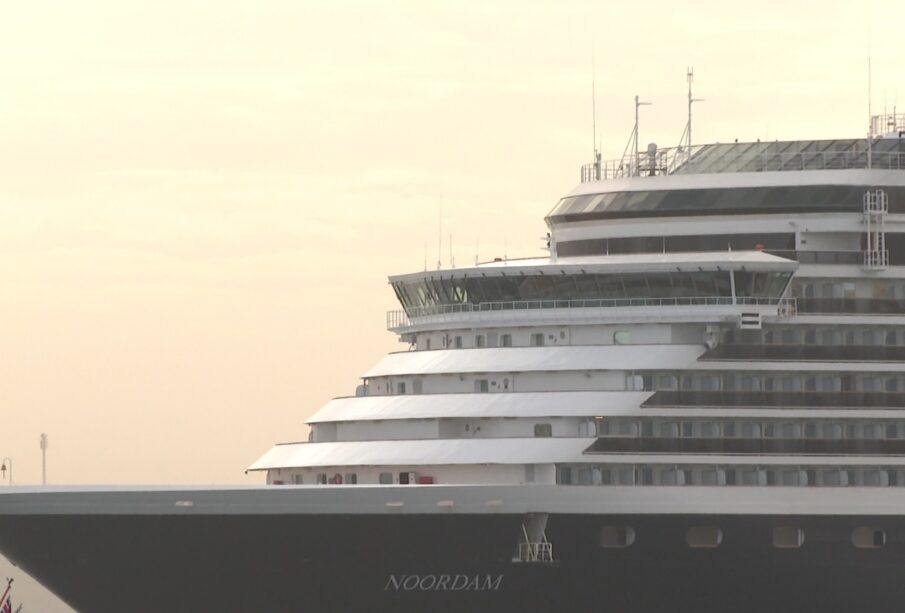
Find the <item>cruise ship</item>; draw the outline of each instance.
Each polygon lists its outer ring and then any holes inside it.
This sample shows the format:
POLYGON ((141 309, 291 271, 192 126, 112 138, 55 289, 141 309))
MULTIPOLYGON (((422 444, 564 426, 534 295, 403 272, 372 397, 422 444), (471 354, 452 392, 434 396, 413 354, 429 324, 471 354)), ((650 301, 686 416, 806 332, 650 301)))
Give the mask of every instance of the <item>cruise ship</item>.
POLYGON ((308 441, 277 444, 248 468, 266 476, 266 486, 226 488, 73 487, 9 488, 0 493, 0 552, 79 611, 262 611, 371 612, 744 613, 900 611, 905 595, 905 114, 872 117, 870 135, 851 139, 691 144, 690 121, 680 147, 640 147, 637 122, 624 156, 612 162, 596 156, 581 171, 581 182, 547 214, 548 250, 535 259, 511 259, 390 276, 401 309, 387 314, 387 327, 403 345, 365 372, 351 394, 332 400, 311 418, 308 441))

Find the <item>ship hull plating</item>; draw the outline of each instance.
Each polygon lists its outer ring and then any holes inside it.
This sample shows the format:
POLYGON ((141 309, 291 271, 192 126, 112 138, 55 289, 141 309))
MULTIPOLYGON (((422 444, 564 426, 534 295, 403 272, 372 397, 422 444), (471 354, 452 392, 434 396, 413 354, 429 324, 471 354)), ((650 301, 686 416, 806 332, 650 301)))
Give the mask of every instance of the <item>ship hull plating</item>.
POLYGON ((553 564, 512 562, 523 516, 502 514, 360 515, 285 515, 198 516, 148 515, 0 515, 0 552, 81 612, 176 611, 458 612, 547 611, 566 612, 696 612, 771 613, 811 611, 899 611, 905 592, 905 522, 899 517, 674 515, 550 515, 546 531, 557 559, 553 564), (599 535, 603 526, 631 526, 636 538, 628 548, 602 548, 599 535), (723 536, 717 548, 691 548, 686 542, 687 529, 698 526, 719 527, 723 536), (861 550, 852 544, 852 530, 864 525, 885 532, 884 546, 861 550), (806 536, 800 548, 775 548, 772 530, 778 526, 801 528, 806 536))

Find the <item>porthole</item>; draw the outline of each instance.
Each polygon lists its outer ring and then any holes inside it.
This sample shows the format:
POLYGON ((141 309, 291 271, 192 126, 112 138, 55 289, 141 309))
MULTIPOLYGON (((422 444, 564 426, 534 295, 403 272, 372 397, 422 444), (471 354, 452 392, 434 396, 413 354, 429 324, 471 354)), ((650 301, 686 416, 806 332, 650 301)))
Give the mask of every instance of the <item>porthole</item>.
POLYGON ((690 548, 713 548, 717 547, 721 544, 723 536, 721 529, 713 526, 697 526, 689 528, 686 532, 686 542, 690 548))
POLYGON ((852 543, 856 548, 869 549, 883 547, 886 543, 886 535, 885 531, 871 527, 859 527, 854 530, 852 534, 852 543))
POLYGON ((804 532, 801 528, 785 526, 773 527, 773 546, 777 548, 798 548, 803 545, 805 536, 804 532))
POLYGON ((600 530, 598 542, 600 546, 604 548, 626 548, 632 545, 635 540, 635 532, 633 528, 629 526, 605 526, 600 530))

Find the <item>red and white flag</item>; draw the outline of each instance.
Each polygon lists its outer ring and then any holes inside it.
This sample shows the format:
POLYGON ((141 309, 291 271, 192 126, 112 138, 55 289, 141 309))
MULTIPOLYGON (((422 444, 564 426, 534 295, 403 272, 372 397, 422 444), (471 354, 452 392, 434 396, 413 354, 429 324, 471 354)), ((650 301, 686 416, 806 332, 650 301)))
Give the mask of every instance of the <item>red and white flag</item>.
POLYGON ((5 601, 0 608, 0 613, 13 613, 12 603, 11 600, 11 596, 7 596, 5 601))

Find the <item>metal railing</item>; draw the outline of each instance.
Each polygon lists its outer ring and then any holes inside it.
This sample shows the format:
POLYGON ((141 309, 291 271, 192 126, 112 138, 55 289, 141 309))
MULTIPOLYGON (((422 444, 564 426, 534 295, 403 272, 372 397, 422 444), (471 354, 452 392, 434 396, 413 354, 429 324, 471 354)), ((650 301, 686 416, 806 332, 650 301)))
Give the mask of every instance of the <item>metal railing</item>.
MULTIPOLYGON (((693 147, 690 153, 682 148, 669 148, 659 150, 653 159, 643 156, 639 166, 635 166, 633 159, 602 160, 598 163, 585 164, 581 168, 581 182, 586 182, 640 176, 655 176, 671 174, 703 174, 723 172, 757 172, 854 169, 868 167, 866 143, 863 150, 839 150, 785 153, 768 151, 752 152, 745 149, 742 144, 737 145, 741 153, 734 155, 730 153, 722 155, 716 160, 704 155, 706 148, 722 146, 718 145, 700 145, 693 147)), ((871 168, 905 170, 905 152, 872 152, 871 168)))
POLYGON ((387 328, 391 330, 409 326, 418 323, 429 323, 432 318, 455 314, 561 309, 658 307, 705 306, 781 306, 795 300, 788 298, 760 297, 738 297, 733 301, 733 297, 721 296, 713 297, 622 298, 604 299, 554 300, 536 300, 449 304, 387 311, 387 328))
POLYGON ((553 562, 553 552, 552 543, 548 542, 521 542, 518 546, 518 553, 516 561, 521 562, 553 562))

